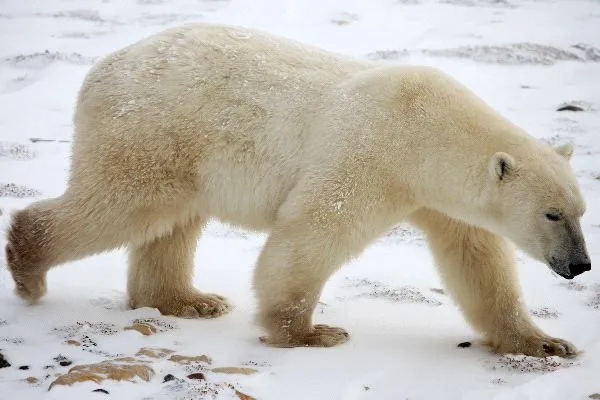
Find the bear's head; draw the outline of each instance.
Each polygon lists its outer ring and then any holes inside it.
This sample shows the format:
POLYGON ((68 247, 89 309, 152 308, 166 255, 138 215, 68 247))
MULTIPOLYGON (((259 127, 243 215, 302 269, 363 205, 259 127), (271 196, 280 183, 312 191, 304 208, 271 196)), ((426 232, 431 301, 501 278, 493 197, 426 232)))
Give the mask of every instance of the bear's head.
POLYGON ((486 208, 496 230, 511 240, 528 255, 548 265, 555 272, 568 280, 591 269, 591 265, 580 223, 580 219, 584 213, 586 206, 569 163, 573 152, 572 145, 564 145, 553 149, 545 145, 530 152, 513 155, 503 152, 497 152, 489 159, 488 178, 486 184, 486 208))

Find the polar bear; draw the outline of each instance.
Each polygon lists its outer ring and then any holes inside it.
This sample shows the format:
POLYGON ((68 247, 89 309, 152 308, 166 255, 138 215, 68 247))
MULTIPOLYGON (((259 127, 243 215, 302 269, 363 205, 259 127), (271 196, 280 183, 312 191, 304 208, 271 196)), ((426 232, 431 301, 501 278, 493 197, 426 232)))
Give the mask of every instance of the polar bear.
POLYGON ((447 75, 431 67, 391 65, 352 59, 248 28, 208 24, 191 24, 164 31, 106 56, 91 68, 83 83, 76 103, 71 167, 67 190, 61 197, 37 202, 13 214, 6 249, 7 261, 19 296, 33 303, 46 293, 46 275, 50 267, 126 245, 129 256, 127 291, 131 307, 157 307, 163 314, 184 317, 217 317, 229 309, 226 299, 218 295, 200 292, 192 286, 193 260, 198 237, 209 218, 270 234, 257 261, 253 282, 259 308, 257 320, 265 331, 262 342, 277 347, 340 345, 350 337, 343 328, 312 324, 312 314, 327 278, 395 224, 405 220, 424 231, 445 284, 467 320, 495 351, 540 356, 577 354, 574 344, 548 336, 534 324, 520 298, 513 243, 568 280, 592 268, 579 222, 586 205, 569 164, 573 146, 552 147, 534 138, 498 114, 472 92, 447 75))

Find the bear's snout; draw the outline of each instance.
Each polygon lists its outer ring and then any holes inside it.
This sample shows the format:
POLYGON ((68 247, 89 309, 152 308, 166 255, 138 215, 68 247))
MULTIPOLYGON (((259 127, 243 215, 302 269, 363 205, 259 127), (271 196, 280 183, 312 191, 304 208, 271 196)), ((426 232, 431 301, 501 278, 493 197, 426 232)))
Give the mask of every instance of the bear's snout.
POLYGON ((585 263, 580 263, 570 264, 569 267, 569 271, 571 276, 574 277, 591 270, 591 263, 589 262, 583 262, 585 263))

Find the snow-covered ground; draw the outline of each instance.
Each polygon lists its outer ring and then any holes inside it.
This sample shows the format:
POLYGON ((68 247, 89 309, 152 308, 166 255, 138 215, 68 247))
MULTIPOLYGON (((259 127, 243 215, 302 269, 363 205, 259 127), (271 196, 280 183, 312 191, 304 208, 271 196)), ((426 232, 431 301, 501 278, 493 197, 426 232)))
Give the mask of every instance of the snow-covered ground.
POLYGON ((594 269, 569 282, 550 273, 546 266, 520 256, 520 275, 525 299, 537 322, 547 333, 573 341, 585 353, 572 360, 493 355, 479 344, 452 301, 443 292, 430 255, 419 233, 402 224, 329 280, 316 313, 316 321, 346 327, 352 340, 337 348, 272 349, 258 342, 261 333, 252 321, 255 304, 250 287, 252 268, 265 237, 213 223, 198 244, 196 284, 199 289, 226 295, 236 307, 230 314, 213 320, 186 320, 162 316, 154 309, 127 310, 125 299, 126 258, 120 250, 58 267, 49 273, 49 293, 38 306, 27 306, 12 294, 13 282, 0 255, 0 352, 12 366, 0 369, 0 399, 175 399, 244 399, 241 392, 258 399, 396 400, 401 399, 584 399, 600 391, 600 269, 595 262, 600 255, 600 1, 586 0, 169 0, 49 0, 39 1, 1 0, 0 15, 0 229, 6 229, 10 212, 40 198, 57 196, 64 190, 69 162, 72 112, 76 93, 91 63, 97 58, 164 28, 194 21, 222 22, 256 27, 331 50, 386 62, 435 65, 455 76, 501 112, 535 136, 556 143, 574 142, 576 149, 573 164, 589 206, 582 223, 594 269), (151 369, 148 381, 107 381, 48 386, 75 365, 95 363, 127 356, 151 369), (178 355, 211 357, 213 363, 193 362, 187 365, 162 357, 135 354, 143 347, 166 348, 178 355), (151 336, 124 329, 140 318, 157 330, 151 336), (250 375, 215 372, 214 367, 247 367, 258 371, 250 375), (562 103, 576 101, 584 111, 556 111, 562 103), (204 379, 187 378, 192 372, 203 372, 204 379), (459 348, 458 342, 473 341, 473 347, 459 348))

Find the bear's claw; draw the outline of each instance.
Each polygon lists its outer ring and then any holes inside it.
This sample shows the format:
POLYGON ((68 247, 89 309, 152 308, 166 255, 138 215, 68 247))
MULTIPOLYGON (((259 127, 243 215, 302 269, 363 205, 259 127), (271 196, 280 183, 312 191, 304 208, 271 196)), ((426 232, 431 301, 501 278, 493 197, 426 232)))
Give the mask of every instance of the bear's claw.
POLYGON ((320 324, 318 325, 314 325, 313 329, 307 334, 300 337, 293 337, 288 340, 279 340, 264 336, 259 337, 261 342, 273 347, 333 347, 344 343, 349 340, 349 334, 345 329, 337 327, 331 327, 327 325, 320 324))
POLYGON ((503 354, 522 354, 535 357, 544 357, 557 356, 567 358, 571 358, 575 357, 580 353, 577 349, 575 345, 563 339, 538 334, 526 337, 514 337, 499 342, 501 343, 492 346, 496 352, 503 354))
POLYGON ((156 304, 152 301, 131 300, 130 303, 131 308, 150 307, 154 307, 158 308, 162 315, 170 315, 188 319, 199 318, 216 318, 228 312, 231 308, 226 298, 220 295, 195 291, 196 292, 181 294, 175 294, 166 298, 172 297, 172 299, 162 304, 156 304))

